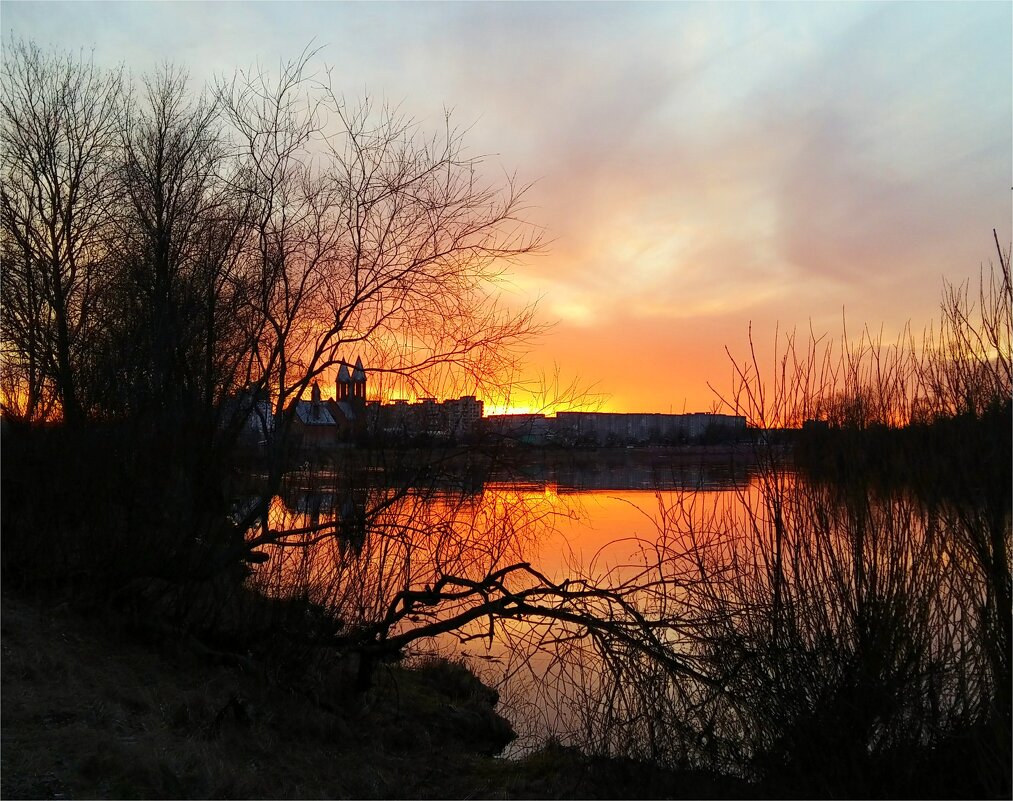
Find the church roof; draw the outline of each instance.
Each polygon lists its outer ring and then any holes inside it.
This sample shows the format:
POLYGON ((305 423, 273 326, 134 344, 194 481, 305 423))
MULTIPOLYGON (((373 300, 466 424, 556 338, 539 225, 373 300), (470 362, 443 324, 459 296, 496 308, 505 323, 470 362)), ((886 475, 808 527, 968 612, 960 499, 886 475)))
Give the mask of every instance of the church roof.
POLYGON ((351 379, 354 382, 364 382, 366 378, 365 372, 361 361, 361 357, 357 357, 356 363, 352 372, 351 379))
POLYGON ((299 420, 305 425, 310 426, 315 425, 334 426, 336 423, 326 405, 322 403, 314 403, 310 401, 299 400, 296 404, 296 414, 299 420))
POLYGON ((342 362, 339 369, 337 380, 341 383, 348 383, 352 380, 349 373, 346 363, 342 362))
POLYGON ((347 421, 352 422, 356 421, 356 412, 353 406, 346 401, 338 401, 335 405, 337 410, 341 412, 341 413, 347 421))

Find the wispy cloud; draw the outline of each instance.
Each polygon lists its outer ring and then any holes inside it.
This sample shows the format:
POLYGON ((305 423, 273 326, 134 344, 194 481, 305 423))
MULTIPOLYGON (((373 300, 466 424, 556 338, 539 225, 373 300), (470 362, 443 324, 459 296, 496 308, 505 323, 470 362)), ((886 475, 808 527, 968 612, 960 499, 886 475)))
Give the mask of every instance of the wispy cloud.
POLYGON ((269 67, 315 41, 339 86, 351 97, 365 92, 403 102, 405 112, 436 122, 445 106, 454 107, 475 153, 489 153, 490 174, 501 168, 538 181, 530 195, 534 217, 554 241, 548 254, 519 267, 515 283, 520 294, 541 295, 546 313, 563 321, 534 361, 567 364, 633 404, 661 404, 665 394, 704 400, 706 378, 724 342, 738 339, 750 319, 766 325, 834 322, 844 308, 864 322, 926 320, 934 314, 942 274, 960 281, 990 257, 990 228, 1010 241, 1013 94, 1010 4, 836 3, 811 4, 577 3, 3 3, 4 36, 23 35, 64 46, 95 46, 98 58, 142 70, 168 58, 186 63, 197 79, 258 61, 269 67), (643 365, 671 359, 679 369, 633 371, 620 382, 590 373, 600 362, 585 353, 592 346, 643 365))

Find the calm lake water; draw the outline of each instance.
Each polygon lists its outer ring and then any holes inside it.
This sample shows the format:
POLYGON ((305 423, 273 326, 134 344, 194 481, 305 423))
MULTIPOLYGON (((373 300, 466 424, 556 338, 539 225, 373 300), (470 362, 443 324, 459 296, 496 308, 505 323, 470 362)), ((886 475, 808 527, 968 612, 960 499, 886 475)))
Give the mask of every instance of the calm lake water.
POLYGON ((514 754, 553 733, 561 739, 621 753, 673 753, 693 759, 686 743, 705 742, 694 734, 670 741, 673 720, 695 731, 745 738, 762 731, 771 698, 785 694, 778 708, 790 708, 801 680, 812 698, 838 692, 842 675, 879 676, 905 687, 904 714, 948 715, 970 685, 988 686, 988 664, 981 646, 979 612, 988 596, 988 580, 972 550, 986 524, 974 509, 920 500, 907 490, 813 483, 778 465, 760 470, 754 461, 729 451, 645 451, 587 452, 493 464, 466 456, 422 463, 417 457, 373 458, 340 468, 293 472, 269 511, 270 527, 295 533, 286 545, 273 547, 253 578, 265 592, 308 594, 354 629, 386 619, 403 591, 444 590, 438 606, 421 602, 391 624, 389 635, 431 630, 448 620, 468 618, 456 631, 413 641, 407 651, 463 657, 501 696, 500 708, 521 736, 514 754), (525 597, 525 614, 514 619, 473 614, 477 607, 504 594, 525 597), (590 635, 579 615, 617 623, 590 635), (500 585, 482 582, 517 564, 531 567, 503 572, 500 585), (676 662, 676 670, 658 668, 657 655, 676 662), (639 619, 660 622, 636 629, 639 619), (643 659, 644 641, 655 656, 643 659))
MULTIPOLYGON (((321 539, 311 534, 294 536, 291 546, 270 549, 271 560, 260 567, 257 576, 267 589, 281 594, 308 586, 314 599, 331 607, 353 625, 379 619, 400 589, 433 587, 444 575, 476 580, 507 566, 525 562, 552 583, 580 577, 604 586, 614 586, 642 575, 660 541, 671 549, 674 532, 703 532, 718 519, 737 515, 755 492, 753 462, 725 451, 682 454, 661 450, 582 454, 580 460, 528 461, 476 471, 458 462, 415 470, 403 463, 358 465, 355 469, 306 470, 291 474, 282 493, 273 499, 270 515, 271 528, 293 531, 334 524, 321 539)), ((464 657, 478 673, 501 689, 501 707, 521 735, 519 746, 574 727, 570 715, 560 706, 559 643, 552 642, 559 627, 512 620, 491 625, 487 617, 469 623, 458 632, 417 641, 410 651, 464 657)), ((476 603, 474 598, 442 604, 436 615, 450 617, 476 603)), ((427 623, 432 617, 424 613, 403 621, 397 630, 427 623)))

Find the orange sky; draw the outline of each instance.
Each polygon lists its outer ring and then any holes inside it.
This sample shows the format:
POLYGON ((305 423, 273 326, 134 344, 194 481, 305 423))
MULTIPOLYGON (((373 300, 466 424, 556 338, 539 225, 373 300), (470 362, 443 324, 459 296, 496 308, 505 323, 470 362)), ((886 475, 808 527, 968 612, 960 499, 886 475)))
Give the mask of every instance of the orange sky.
MULTIPOLYGON (((1006 247, 1011 239, 1013 152, 1013 7, 1008 3, 277 3, 2 3, 5 37, 22 36, 62 47, 93 48, 100 64, 125 63, 137 74, 168 60, 185 64, 198 84, 223 71, 295 58, 311 40, 349 97, 386 97, 426 126, 441 125, 444 108, 451 108, 474 154, 484 154, 489 177, 516 173, 520 182, 530 182, 528 220, 545 229, 547 252, 511 266, 511 301, 540 300, 541 318, 558 324, 530 353, 529 381, 558 367, 564 384, 576 378, 608 397, 603 408, 619 411, 707 411, 715 400, 706 382, 726 389, 730 370, 724 347, 745 355, 750 322, 757 342, 768 346, 776 328, 839 332, 843 311, 854 331, 867 322, 890 340, 909 320, 918 332, 936 316, 943 276, 960 283, 994 258, 993 227, 1006 247)), ((512 406, 539 405, 515 391, 512 406)))

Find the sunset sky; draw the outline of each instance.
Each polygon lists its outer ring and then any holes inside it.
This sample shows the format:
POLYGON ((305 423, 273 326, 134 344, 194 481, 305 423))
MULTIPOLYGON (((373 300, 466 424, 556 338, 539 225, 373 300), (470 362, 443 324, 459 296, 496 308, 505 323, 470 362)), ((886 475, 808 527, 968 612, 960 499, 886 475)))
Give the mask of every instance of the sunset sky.
POLYGON ((727 387, 730 370, 724 347, 744 354, 750 322, 757 340, 768 342, 779 328, 839 332, 843 313, 852 329, 868 323, 890 338, 909 320, 919 332, 936 315, 943 278, 961 282, 995 259, 993 227, 1005 247, 1010 242, 1013 211, 1013 6, 1009 3, 409 3, 38 3, 2 2, 0 12, 4 42, 13 36, 63 48, 94 48, 96 61, 142 72, 168 60, 184 64, 198 85, 219 72, 295 58, 311 42, 348 97, 367 93, 400 103, 406 112, 435 126, 450 106, 474 153, 486 153, 489 176, 516 171, 521 180, 533 182, 530 217, 552 241, 545 253, 512 267, 511 297, 517 302, 539 297, 542 318, 559 322, 530 355, 531 377, 558 364, 564 381, 576 376, 610 398, 605 407, 617 411, 691 411, 711 408, 714 399, 706 382, 727 387))

